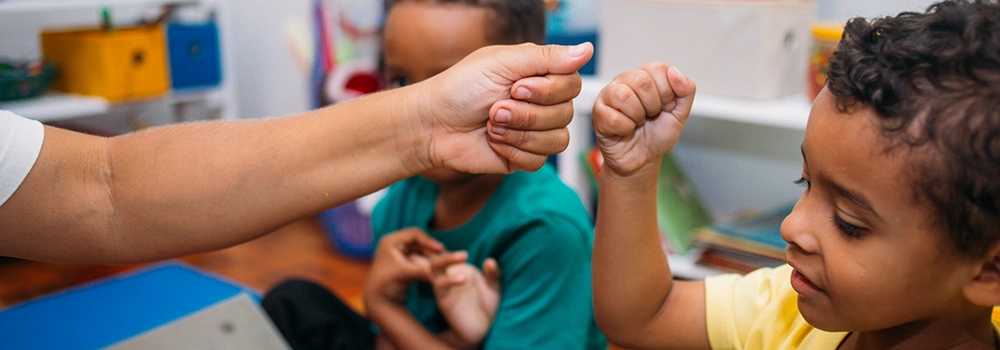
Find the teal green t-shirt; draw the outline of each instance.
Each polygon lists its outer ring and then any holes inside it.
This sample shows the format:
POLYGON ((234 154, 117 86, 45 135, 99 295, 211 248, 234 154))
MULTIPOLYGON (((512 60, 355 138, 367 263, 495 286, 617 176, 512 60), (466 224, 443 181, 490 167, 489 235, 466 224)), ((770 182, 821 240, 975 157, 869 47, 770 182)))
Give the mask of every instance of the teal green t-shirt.
MULTIPOLYGON (((547 166, 533 173, 519 171, 506 176, 497 190, 480 212, 464 225, 444 232, 430 229, 439 186, 417 175, 392 186, 371 214, 376 242, 385 235, 407 227, 419 227, 443 243, 448 251, 467 250, 468 262, 480 268, 487 257, 496 259, 501 272, 501 300, 495 320, 484 342, 484 349, 605 349, 608 343, 597 327, 593 315, 591 284, 591 253, 593 241, 593 228, 590 219, 575 192, 562 183, 553 170, 547 166)), ((449 327, 438 310, 432 288, 428 283, 420 282, 411 286, 406 307, 431 332, 438 333, 449 327)))

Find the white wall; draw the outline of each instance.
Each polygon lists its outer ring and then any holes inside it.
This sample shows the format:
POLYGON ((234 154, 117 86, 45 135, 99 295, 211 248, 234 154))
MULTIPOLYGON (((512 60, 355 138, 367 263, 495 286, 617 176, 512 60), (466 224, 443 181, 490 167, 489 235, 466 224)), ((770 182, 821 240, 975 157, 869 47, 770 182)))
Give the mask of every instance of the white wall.
POLYGON ((308 74, 301 70, 286 47, 285 40, 285 27, 293 22, 311 27, 311 0, 223 0, 229 13, 229 36, 237 80, 237 96, 240 118, 255 118, 285 115, 307 111, 309 106, 308 91, 308 74))
POLYGON ((816 0, 818 9, 818 17, 822 19, 846 19, 860 16, 868 18, 895 15, 901 12, 906 11, 923 12, 928 6, 937 1, 933 0, 816 0))

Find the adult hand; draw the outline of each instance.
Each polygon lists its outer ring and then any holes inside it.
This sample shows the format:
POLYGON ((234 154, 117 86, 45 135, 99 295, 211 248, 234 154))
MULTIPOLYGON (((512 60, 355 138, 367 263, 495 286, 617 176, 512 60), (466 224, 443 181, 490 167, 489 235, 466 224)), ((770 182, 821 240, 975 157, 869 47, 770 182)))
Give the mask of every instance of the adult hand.
POLYGON ((427 158, 432 168, 445 167, 471 173, 505 173, 523 169, 536 170, 543 165, 549 154, 561 152, 568 145, 569 133, 566 127, 571 120, 573 112, 571 100, 579 94, 581 82, 578 71, 593 55, 593 45, 586 43, 574 47, 526 44, 514 46, 492 46, 477 50, 449 69, 423 82, 412 85, 421 91, 419 119, 424 125, 422 130, 430 130, 427 158))
POLYGON ((593 108, 592 121, 598 145, 604 158, 602 171, 609 170, 622 175, 631 174, 647 164, 655 163, 675 145, 687 122, 697 87, 692 80, 681 74, 679 70, 659 62, 645 64, 641 69, 622 73, 600 92, 593 108))

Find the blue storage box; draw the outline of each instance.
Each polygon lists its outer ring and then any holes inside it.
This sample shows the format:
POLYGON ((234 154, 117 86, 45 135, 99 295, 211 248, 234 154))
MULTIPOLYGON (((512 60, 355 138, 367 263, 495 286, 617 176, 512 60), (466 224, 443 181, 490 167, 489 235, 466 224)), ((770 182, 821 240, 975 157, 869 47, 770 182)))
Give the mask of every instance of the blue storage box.
MULTIPOLYGON (((260 300, 256 292, 245 287, 216 277, 181 263, 175 262, 128 272, 24 302, 0 310, 0 349, 86 349, 103 348, 144 337, 157 337, 156 330, 183 322, 195 315, 202 314, 232 300, 249 298, 251 306, 260 300)), ((211 347, 208 338, 189 330, 190 326, 184 338, 171 340, 175 347, 182 348, 193 342, 196 347, 211 347)), ((274 330, 270 341, 261 344, 280 348, 282 341, 274 330)), ((237 328, 233 335, 239 336, 253 330, 234 323, 237 328)), ((240 319, 270 325, 270 321, 256 315, 257 320, 240 319)), ((166 335, 178 337, 175 325, 166 335)), ((261 333, 255 330, 251 335, 261 333)))
POLYGON ((595 75, 599 57, 597 54, 598 42, 598 33, 595 31, 588 31, 584 32, 565 32, 556 34, 552 33, 549 33, 546 38, 546 44, 566 45, 569 46, 577 45, 586 42, 590 42, 594 45, 595 53, 591 60, 586 63, 579 71, 579 74, 584 75, 591 76, 595 75))
POLYGON ((213 21, 202 24, 190 24, 172 23, 167 26, 167 37, 171 80, 174 89, 216 86, 220 83, 222 77, 221 72, 219 39, 217 26, 213 21))

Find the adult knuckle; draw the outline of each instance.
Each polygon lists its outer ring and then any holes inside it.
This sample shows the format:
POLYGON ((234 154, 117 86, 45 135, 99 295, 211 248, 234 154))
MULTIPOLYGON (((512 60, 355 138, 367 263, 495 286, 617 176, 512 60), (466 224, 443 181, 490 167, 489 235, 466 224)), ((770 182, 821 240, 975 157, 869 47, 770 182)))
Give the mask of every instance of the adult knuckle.
POLYGON ((548 61, 552 61, 558 57, 559 50, 559 46, 550 44, 548 45, 543 45, 541 48, 541 53, 544 58, 548 61))

